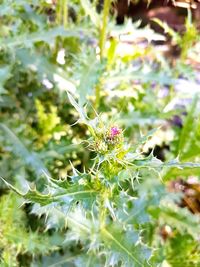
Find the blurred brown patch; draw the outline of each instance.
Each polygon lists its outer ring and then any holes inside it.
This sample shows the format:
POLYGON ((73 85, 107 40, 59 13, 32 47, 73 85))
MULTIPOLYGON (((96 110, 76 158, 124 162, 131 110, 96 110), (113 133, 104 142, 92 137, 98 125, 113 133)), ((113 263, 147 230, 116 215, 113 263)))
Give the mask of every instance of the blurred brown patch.
POLYGON ((183 194, 183 196, 180 204, 178 205, 181 207, 186 207, 193 213, 200 213, 200 183, 195 180, 197 179, 191 178, 187 180, 189 181, 185 181, 181 179, 170 182, 169 187, 168 187, 170 191, 177 192, 182 192, 183 194))
POLYGON ((191 0, 183 0, 177 1, 173 0, 152 0, 149 6, 148 6, 146 1, 140 1, 136 4, 127 0, 117 0, 114 6, 116 10, 117 14, 117 22, 121 25, 124 21, 124 17, 130 17, 135 21, 141 19, 143 25, 150 23, 152 27, 160 32, 162 30, 158 26, 151 22, 151 18, 157 18, 168 24, 172 28, 177 31, 181 31, 184 30, 184 22, 187 15, 187 8, 191 8, 193 14, 193 18, 200 27, 200 0, 195 1, 191 0))

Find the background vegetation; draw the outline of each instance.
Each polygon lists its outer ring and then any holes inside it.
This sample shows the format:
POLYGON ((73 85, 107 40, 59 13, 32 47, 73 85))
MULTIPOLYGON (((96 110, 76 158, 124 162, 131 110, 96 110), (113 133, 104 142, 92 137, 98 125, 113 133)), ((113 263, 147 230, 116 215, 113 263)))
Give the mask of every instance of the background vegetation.
POLYGON ((190 10, 185 22, 185 32, 177 33, 165 23, 157 19, 153 21, 163 29, 165 34, 157 33, 148 26, 142 28, 140 22, 133 23, 130 19, 125 19, 124 25, 116 25, 115 3, 110 0, 105 0, 102 8, 97 8, 97 1, 82 0, 76 1, 59 0, 55 1, 35 0, 0 0, 0 7, 0 152, 0 266, 5 267, 67 266, 71 267, 96 266, 160 266, 165 267, 200 266, 200 251, 199 242, 200 232, 199 215, 200 187, 199 183, 200 167, 199 80, 198 67, 200 38, 190 10), (166 40, 169 48, 177 47, 179 55, 176 59, 162 51, 166 40))

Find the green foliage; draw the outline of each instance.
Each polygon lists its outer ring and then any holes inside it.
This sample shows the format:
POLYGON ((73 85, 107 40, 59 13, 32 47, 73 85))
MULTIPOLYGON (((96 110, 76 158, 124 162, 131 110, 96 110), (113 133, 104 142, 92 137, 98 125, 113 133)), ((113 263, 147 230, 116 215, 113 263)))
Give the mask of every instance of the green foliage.
MULTIPOLYGON (((63 229, 67 224, 68 229, 66 237, 66 242, 73 244, 73 242, 81 242, 85 252, 90 253, 106 266, 113 266, 117 265, 121 262, 123 266, 148 266, 148 261, 151 255, 151 249, 144 242, 142 232, 146 230, 143 226, 151 217, 159 220, 160 226, 167 223, 181 233, 187 232, 196 239, 200 232, 198 223, 200 218, 196 218, 186 210, 181 209, 173 202, 170 206, 167 198, 169 193, 165 192, 156 196, 156 202, 151 208, 142 200, 142 194, 134 192, 136 174, 144 179, 151 179, 146 174, 153 169, 153 176, 159 178, 159 172, 165 167, 195 167, 200 168, 199 164, 186 163, 182 164, 175 161, 172 163, 163 163, 152 155, 146 158, 135 150, 125 144, 121 136, 121 130, 116 126, 111 128, 102 124, 100 118, 96 118, 96 123, 92 125, 92 121, 87 119, 73 97, 69 95, 71 102, 76 109, 80 111, 80 117, 84 118, 84 122, 89 128, 92 134, 94 140, 90 140, 91 147, 98 152, 91 172, 80 173, 74 168, 74 174, 68 179, 61 181, 53 179, 47 176, 47 182, 48 194, 43 193, 30 189, 25 194, 20 192, 12 186, 6 182, 9 187, 28 201, 36 204, 32 212, 40 216, 44 213, 47 217, 47 228, 63 229), (112 146, 108 145, 106 150, 102 153, 95 144, 103 141, 107 144, 112 141, 112 146), (140 222, 132 220, 141 208, 137 205, 142 205, 143 214, 140 218, 140 222), (128 217, 127 219, 121 210, 123 208, 127 207, 126 213, 128 217), (131 202, 135 211, 129 208, 131 202), (104 261, 101 257, 102 253, 105 257, 104 261)), ((150 133, 147 138, 142 138, 138 146, 144 143, 152 133, 150 133)), ((148 187, 145 189, 145 182, 143 189, 147 190, 143 195, 147 197, 148 187)))
POLYGON ((20 202, 16 195, 11 193, 1 197, 0 212, 0 229, 1 227, 0 236, 1 239, 0 244, 1 254, 0 258, 1 262, 1 266, 19 266, 17 258, 21 253, 21 255, 26 254, 32 256, 39 254, 43 255, 47 254, 51 251, 58 249, 60 242, 62 242, 62 237, 57 234, 50 236, 47 234, 40 235, 39 231, 33 231, 28 228, 25 212, 20 209, 20 202))
POLYGON ((185 266, 198 266, 200 261, 199 254, 199 242, 194 242, 192 238, 188 235, 183 236, 179 234, 178 234, 167 244, 167 248, 166 250, 168 254, 168 258, 167 260, 170 264, 170 265, 174 267, 177 266, 177 267, 182 266, 182 265, 184 261, 185 266))
POLYGON ((184 159, 189 159, 193 158, 199 154, 199 131, 200 123, 198 118, 199 116, 198 112, 196 111, 197 109, 198 97, 196 97, 193 102, 191 109, 188 112, 188 114, 185 121, 184 126, 181 132, 179 144, 179 149, 180 157, 184 159))
POLYGON ((177 45, 180 46, 181 50, 181 58, 184 59, 186 58, 189 51, 193 46, 195 43, 199 41, 199 38, 196 26, 193 24, 192 19, 192 13, 190 9, 188 9, 188 15, 186 19, 185 26, 185 31, 182 37, 178 32, 176 32, 167 25, 167 23, 163 22, 156 18, 152 20, 155 22, 164 29, 164 31, 168 34, 169 34, 172 39, 172 42, 177 45))
POLYGON ((73 267, 92 266, 134 267, 144 266, 196 266, 200 265, 199 252, 199 215, 191 213, 187 207, 182 207, 184 193, 174 192, 166 181, 193 176, 198 180, 200 174, 199 141, 199 125, 198 96, 190 106, 191 92, 187 94, 175 91, 175 87, 178 77, 195 80, 196 71, 186 64, 188 54, 199 40, 196 28, 191 21, 190 12, 186 21, 186 31, 182 36, 162 23, 163 28, 172 36, 172 41, 181 46, 182 56, 174 67, 151 42, 166 40, 165 36, 156 33, 148 26, 142 29, 141 22, 132 23, 129 19, 122 25, 115 25, 115 14, 108 14, 113 1, 105 1, 102 12, 98 13, 96 7, 97 1, 81 0, 68 1, 64 0, 53 1, 1 0, 0 5, 1 30, 0 35, 0 163, 1 167, 0 192, 0 265, 5 267, 68 266, 73 267), (172 123, 175 116, 183 120, 183 126, 179 127, 172 123), (175 103, 180 98, 187 101, 187 106, 180 106, 175 103))
POLYGON ((50 112, 48 113, 45 112, 45 109, 41 102, 38 100, 36 100, 36 105, 38 120, 38 127, 41 134, 44 139, 44 142, 47 142, 51 138, 55 128, 60 122, 60 119, 57 114, 57 108, 54 106, 50 106, 50 112))

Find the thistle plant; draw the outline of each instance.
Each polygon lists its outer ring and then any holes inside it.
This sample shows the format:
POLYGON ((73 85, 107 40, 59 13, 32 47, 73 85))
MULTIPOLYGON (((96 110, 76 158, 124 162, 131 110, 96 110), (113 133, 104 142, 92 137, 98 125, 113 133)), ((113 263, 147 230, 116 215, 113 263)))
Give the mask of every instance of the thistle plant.
POLYGON ((164 259, 157 256, 160 248, 159 243, 155 237, 163 226, 172 222, 172 226, 193 235, 196 239, 200 232, 198 220, 194 215, 190 220, 190 211, 182 210, 176 205, 173 199, 178 199, 171 193, 167 192, 161 179, 161 173, 163 169, 172 167, 183 168, 200 167, 199 163, 181 163, 177 160, 163 163, 151 154, 147 156, 143 155, 141 147, 153 135, 154 131, 143 137, 134 146, 126 143, 123 130, 115 123, 107 124, 98 116, 92 120, 88 119, 84 109, 77 104, 73 97, 69 95, 70 102, 79 113, 79 123, 84 123, 88 128, 90 135, 88 146, 95 154, 91 168, 81 173, 72 166, 73 174, 62 180, 50 178, 46 173, 47 185, 43 192, 30 188, 27 192, 23 193, 5 181, 8 186, 28 202, 34 203, 32 212, 39 216, 46 215, 46 228, 65 231, 65 244, 72 248, 76 247, 74 254, 70 261, 76 266, 114 266, 135 267, 156 266, 164 259), (180 227, 181 220, 185 221, 184 225, 180 227))

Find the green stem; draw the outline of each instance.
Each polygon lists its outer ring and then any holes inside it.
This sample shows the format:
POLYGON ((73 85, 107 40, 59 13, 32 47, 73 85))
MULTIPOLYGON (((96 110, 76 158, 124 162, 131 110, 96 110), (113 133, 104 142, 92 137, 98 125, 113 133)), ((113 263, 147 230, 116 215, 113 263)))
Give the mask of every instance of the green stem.
POLYGON ((63 24, 63 25, 66 29, 67 25, 68 17, 68 7, 67 2, 69 1, 65 0, 58 0, 56 10, 57 15, 56 20, 57 24, 59 25, 63 24))
POLYGON ((95 100, 94 107, 96 110, 97 112, 98 110, 98 109, 100 102, 100 94, 101 82, 100 82, 96 85, 95 90, 95 100))
POLYGON ((104 1, 103 16, 103 20, 102 25, 100 31, 100 38, 99 42, 100 52, 100 56, 102 60, 104 56, 104 54, 105 47, 107 32, 107 28, 109 13, 112 0, 106 0, 104 1))
POLYGON ((100 202, 100 210, 99 217, 100 227, 102 230, 105 226, 106 221, 107 209, 105 207, 105 201, 104 194, 102 194, 100 202))
POLYGON ((58 0, 56 6, 56 22, 59 26, 61 23, 62 18, 61 9, 61 1, 63 0, 58 0))
POLYGON ((68 1, 67 0, 63 0, 63 25, 66 29, 67 26, 68 18, 68 2, 67 4, 68 1))
MULTIPOLYGON (((100 57, 101 61, 102 61, 105 55, 105 48, 107 33, 107 27, 109 15, 110 8, 112 0, 106 0, 104 1, 103 16, 103 21, 100 30, 99 46, 100 50, 100 57)), ((95 108, 97 111, 99 106, 100 100, 100 96, 101 82, 96 86, 95 91, 95 108)))

